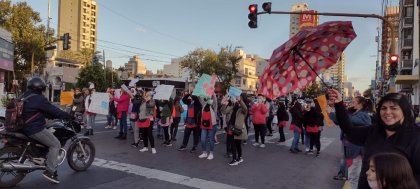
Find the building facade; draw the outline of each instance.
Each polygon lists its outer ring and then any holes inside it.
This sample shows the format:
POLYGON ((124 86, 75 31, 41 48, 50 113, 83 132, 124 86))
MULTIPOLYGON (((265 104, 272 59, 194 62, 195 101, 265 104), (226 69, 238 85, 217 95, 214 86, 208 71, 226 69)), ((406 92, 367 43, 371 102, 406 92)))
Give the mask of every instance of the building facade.
MULTIPOLYGON (((290 14, 290 27, 289 38, 293 36, 297 33, 299 32, 300 28, 300 15, 296 14, 292 14, 291 16, 290 14)), ((300 3, 292 5, 291 11, 294 12, 300 12, 309 10, 308 8, 308 4, 306 3, 300 3)))
POLYGON ((414 106, 418 108, 420 101, 419 65, 419 40, 420 42, 419 33, 419 21, 420 14, 418 5, 420 4, 419 0, 401 0, 399 7, 400 10, 399 15, 399 27, 398 31, 399 35, 398 47, 399 61, 398 63, 399 67, 399 73, 396 78, 397 90, 406 94, 411 97, 411 101, 414 106))
MULTIPOLYGON (((96 50, 97 38, 97 17, 98 9, 97 0, 59 0, 59 8, 58 31, 58 35, 63 37, 64 33, 69 33, 71 37, 71 51, 79 51, 84 48, 96 50)), ((62 43, 60 40, 58 49, 62 49, 62 43)))
POLYGON ((253 55, 248 55, 241 49, 237 49, 235 52, 241 59, 238 64, 238 72, 235 77, 231 84, 236 87, 240 88, 242 91, 247 93, 252 94, 256 92, 256 84, 258 80, 257 71, 257 62, 255 57, 257 56, 253 55))
POLYGON ((145 75, 147 70, 146 66, 142 61, 139 56, 133 56, 133 57, 129 59, 128 63, 125 63, 124 70, 127 71, 128 75, 129 78, 133 78, 138 75, 145 75))
POLYGON ((180 78, 186 79, 188 78, 190 73, 188 69, 186 68, 181 68, 181 61, 184 59, 182 58, 175 58, 171 59, 171 64, 164 65, 163 70, 163 74, 166 75, 175 77, 180 78))

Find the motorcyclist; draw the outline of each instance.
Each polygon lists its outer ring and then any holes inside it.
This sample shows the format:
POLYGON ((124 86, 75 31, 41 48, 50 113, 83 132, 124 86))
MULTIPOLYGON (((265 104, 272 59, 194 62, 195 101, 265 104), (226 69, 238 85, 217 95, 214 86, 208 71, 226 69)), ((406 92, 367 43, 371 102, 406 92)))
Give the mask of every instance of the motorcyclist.
POLYGON ((54 183, 59 183, 57 172, 58 159, 57 159, 61 145, 58 139, 54 136, 52 132, 48 131, 45 127, 46 123, 46 118, 52 118, 69 120, 73 118, 71 115, 61 110, 57 107, 51 104, 41 93, 46 90, 46 84, 41 78, 37 77, 32 77, 27 83, 27 91, 23 95, 24 98, 32 94, 37 94, 27 99, 24 103, 22 115, 24 122, 31 118, 31 121, 26 124, 22 131, 25 134, 31 138, 36 140, 48 147, 49 147, 49 151, 47 155, 46 166, 46 171, 43 172, 43 176, 49 180, 54 183))

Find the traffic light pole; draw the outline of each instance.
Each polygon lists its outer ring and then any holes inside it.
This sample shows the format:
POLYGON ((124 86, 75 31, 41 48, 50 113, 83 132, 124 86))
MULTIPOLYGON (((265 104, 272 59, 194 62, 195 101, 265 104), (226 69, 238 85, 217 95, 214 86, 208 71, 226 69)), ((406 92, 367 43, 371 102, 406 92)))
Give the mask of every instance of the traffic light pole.
POLYGON ((373 14, 365 14, 345 13, 341 13, 321 12, 296 12, 278 11, 271 11, 271 13, 267 12, 258 12, 257 15, 264 14, 294 14, 303 15, 301 14, 309 15, 313 15, 332 16, 353 17, 368 18, 376 18, 381 20, 384 21, 387 26, 390 30, 391 34, 391 45, 390 54, 395 54, 396 50, 395 41, 395 33, 394 29, 389 21, 384 17, 379 15, 373 14))

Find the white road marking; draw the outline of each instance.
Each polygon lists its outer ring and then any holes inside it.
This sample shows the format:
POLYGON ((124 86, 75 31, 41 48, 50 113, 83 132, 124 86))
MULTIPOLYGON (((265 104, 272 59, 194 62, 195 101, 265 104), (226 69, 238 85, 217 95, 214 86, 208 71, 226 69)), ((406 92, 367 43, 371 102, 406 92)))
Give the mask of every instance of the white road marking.
POLYGON ((140 176, 143 176, 150 179, 155 179, 173 183, 195 188, 210 189, 243 189, 243 188, 235 186, 197 178, 194 178, 165 171, 154 169, 144 167, 136 165, 117 162, 115 161, 110 161, 103 159, 95 158, 93 165, 100 167, 111 169, 140 176))

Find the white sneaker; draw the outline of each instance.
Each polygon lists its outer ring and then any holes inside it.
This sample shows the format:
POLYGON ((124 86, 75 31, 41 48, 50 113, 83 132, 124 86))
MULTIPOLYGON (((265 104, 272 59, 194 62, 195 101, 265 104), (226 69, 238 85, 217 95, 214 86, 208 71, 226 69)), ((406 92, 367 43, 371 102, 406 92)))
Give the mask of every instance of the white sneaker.
POLYGON ((253 144, 253 146, 257 146, 261 145, 257 142, 253 144))
POLYGON ((210 152, 207 158, 208 160, 212 160, 214 157, 212 152, 210 152))
POLYGON ((265 144, 261 144, 260 146, 261 148, 265 148, 265 144))
POLYGON ((113 130, 116 130, 118 128, 115 126, 113 126, 113 130))
POLYGON ((207 158, 208 155, 207 152, 203 152, 200 156, 199 154, 199 158, 207 158))
POLYGON ((238 163, 240 163, 244 162, 243 158, 241 157, 238 161, 238 163))
POLYGON ((156 154, 157 152, 155 148, 152 148, 152 154, 156 154))
POLYGON ((148 150, 148 148, 144 147, 138 151, 143 152, 149 151, 148 150))
POLYGON ((110 129, 111 127, 112 126, 108 125, 104 128, 106 129, 110 129))

